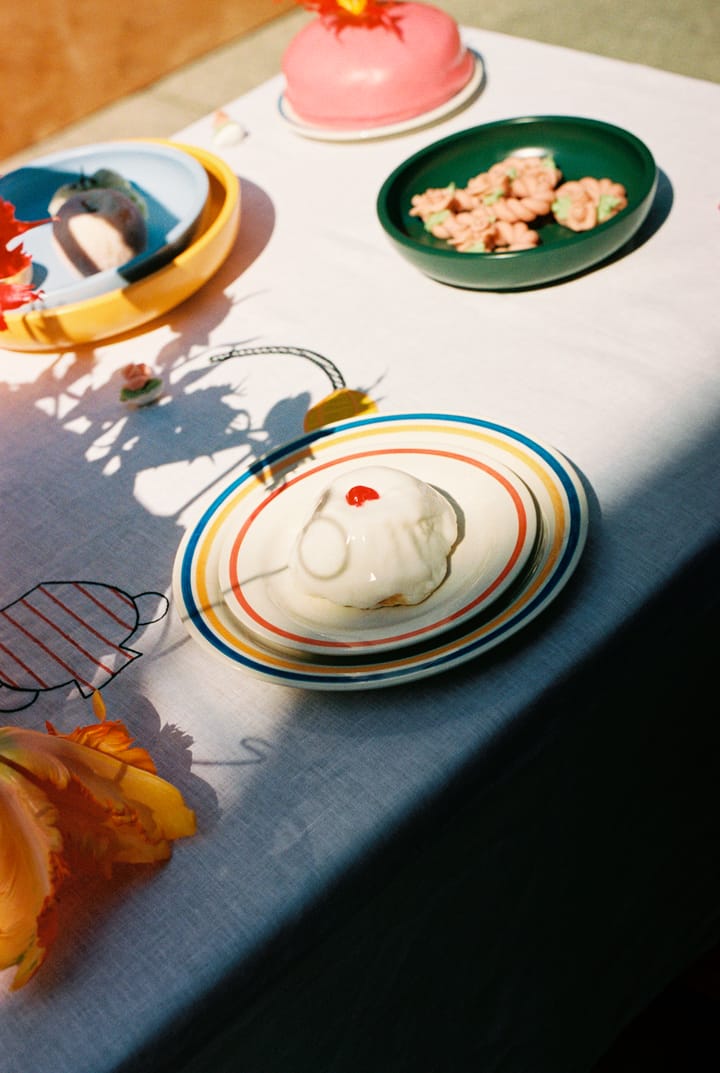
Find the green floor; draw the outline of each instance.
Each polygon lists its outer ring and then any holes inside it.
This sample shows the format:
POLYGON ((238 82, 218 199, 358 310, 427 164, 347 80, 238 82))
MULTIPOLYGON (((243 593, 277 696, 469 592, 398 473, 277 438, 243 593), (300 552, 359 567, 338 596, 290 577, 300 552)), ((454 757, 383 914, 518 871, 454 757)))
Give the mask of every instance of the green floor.
POLYGON ((720 81, 720 3, 716 0, 555 0, 551 3, 540 3, 529 0, 449 0, 438 5, 452 12, 459 22, 656 67, 707 80, 720 81))

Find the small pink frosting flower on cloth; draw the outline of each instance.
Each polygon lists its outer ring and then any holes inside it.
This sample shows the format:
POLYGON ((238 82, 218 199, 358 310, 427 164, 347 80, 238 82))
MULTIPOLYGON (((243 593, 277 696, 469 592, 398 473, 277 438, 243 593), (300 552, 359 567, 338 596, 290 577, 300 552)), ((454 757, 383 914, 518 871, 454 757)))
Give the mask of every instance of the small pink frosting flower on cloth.
POLYGON ((132 406, 145 406, 157 400, 162 393, 163 383, 161 378, 157 377, 149 365, 145 363, 130 363, 121 370, 124 383, 120 393, 121 401, 132 406))

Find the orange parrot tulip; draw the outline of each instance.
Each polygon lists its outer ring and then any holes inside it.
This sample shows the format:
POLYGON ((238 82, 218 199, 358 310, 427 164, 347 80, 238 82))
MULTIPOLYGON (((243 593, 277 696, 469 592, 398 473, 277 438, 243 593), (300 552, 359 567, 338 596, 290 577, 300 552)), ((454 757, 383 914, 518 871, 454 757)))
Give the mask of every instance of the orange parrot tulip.
POLYGON ((365 19, 373 19, 382 18, 382 8, 386 0, 298 0, 300 5, 323 16, 351 17, 365 19))
POLYGON ((141 864, 169 859, 172 840, 195 833, 195 817, 176 788, 158 776, 148 752, 134 745, 126 727, 119 721, 105 721, 104 706, 97 692, 92 700, 100 722, 63 735, 47 724, 48 733, 16 727, 0 727, 0 969, 18 966, 10 989, 20 989, 40 967, 56 934, 56 898, 62 883, 71 875, 86 869, 109 877, 114 863, 141 864))

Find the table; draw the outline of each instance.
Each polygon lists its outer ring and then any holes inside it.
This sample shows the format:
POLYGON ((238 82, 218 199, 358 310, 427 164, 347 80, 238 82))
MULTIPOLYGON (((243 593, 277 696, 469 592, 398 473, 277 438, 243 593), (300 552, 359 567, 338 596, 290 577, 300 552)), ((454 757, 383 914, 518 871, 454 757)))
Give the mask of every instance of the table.
MULTIPOLYGON (((39 976, 24 991, 0 996, 0 1067, 4 1073, 112 1073, 219 1070, 265 1073, 483 1069, 483 1073, 576 1073, 591 1066, 630 1017, 720 937, 720 829, 717 701, 698 695, 709 670, 699 641, 717 639, 720 410, 717 303, 720 88, 715 84, 469 28, 465 35, 486 61, 487 86, 469 108, 434 127, 378 142, 335 144, 299 138, 278 115, 279 77, 226 106, 248 137, 218 148, 209 116, 176 136, 223 155, 240 177, 243 203, 240 237, 226 264, 198 294, 143 333, 60 355, 2 352, 2 503, 0 568, 5 606, 42 582, 76 580, 169 597, 170 609, 133 637, 134 657, 102 689, 110 715, 124 720, 197 812, 199 833, 179 843, 166 867, 70 898, 69 925, 39 976), (209 656, 188 638, 172 605, 171 574, 177 544, 202 507, 235 469, 299 434, 306 407, 329 392, 326 372, 311 362, 282 352, 222 362, 208 382, 208 354, 232 345, 306 348, 331 358, 349 386, 366 389, 382 413, 432 411, 477 415, 525 431, 562 450, 584 477, 590 502, 589 540, 578 572, 550 610, 506 644, 447 674, 384 690, 320 692, 265 683, 209 656), (661 170, 657 201, 631 253, 565 284, 520 293, 472 293, 432 283, 396 257, 375 218, 375 193, 390 170, 422 145, 467 126, 520 114, 581 114, 624 126, 647 142, 661 170), (119 370, 130 361, 149 361, 165 378, 168 402, 131 412, 119 403, 119 370)), ((88 704, 76 688, 49 689, 4 721, 40 728, 46 718, 66 730, 88 719, 88 704)))

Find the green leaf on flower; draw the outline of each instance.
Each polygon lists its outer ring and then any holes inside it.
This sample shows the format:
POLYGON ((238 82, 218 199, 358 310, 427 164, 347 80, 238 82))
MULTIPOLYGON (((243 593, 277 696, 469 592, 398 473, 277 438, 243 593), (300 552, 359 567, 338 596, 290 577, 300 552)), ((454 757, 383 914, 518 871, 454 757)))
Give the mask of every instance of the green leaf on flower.
POLYGON ((598 223, 604 222, 614 214, 615 210, 621 199, 612 195, 606 194, 599 197, 598 208, 598 223))
POLYGON ((428 216, 424 223, 425 230, 431 232, 433 228, 450 216, 450 209, 443 209, 428 216))
POLYGON ((571 200, 568 196, 562 196, 553 200, 551 207, 553 212, 558 219, 563 220, 568 218, 570 212, 571 200))

